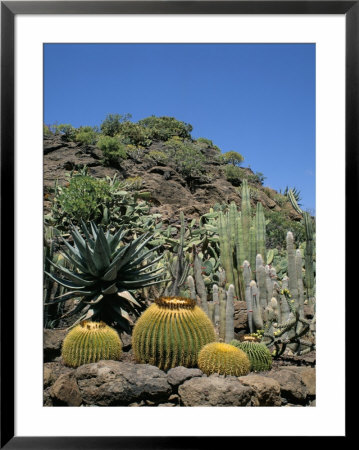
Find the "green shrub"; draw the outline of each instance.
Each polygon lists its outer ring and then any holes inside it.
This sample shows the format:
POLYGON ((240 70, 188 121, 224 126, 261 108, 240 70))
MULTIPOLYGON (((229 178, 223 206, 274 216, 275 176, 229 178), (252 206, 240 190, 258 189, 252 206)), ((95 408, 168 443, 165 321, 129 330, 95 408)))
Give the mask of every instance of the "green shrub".
POLYGON ((148 154, 148 157, 155 161, 157 163, 167 164, 169 159, 169 156, 164 152, 155 150, 151 150, 148 154))
POLYGON ((102 122, 100 127, 102 132, 104 135, 113 137, 114 136, 120 132, 121 123, 126 122, 130 121, 129 120, 132 116, 129 114, 122 115, 118 114, 108 114, 103 122, 102 122))
POLYGON ((169 161, 175 166, 176 170, 182 174, 186 178, 192 178, 200 176, 206 171, 204 166, 206 159, 199 149, 191 141, 182 141, 175 137, 168 140, 167 145, 169 161))
POLYGON ((239 186, 240 185, 242 181, 243 171, 237 166, 231 165, 233 164, 229 164, 223 167, 224 171, 225 177, 231 184, 235 186, 239 186))
POLYGON ((178 136, 184 139, 191 139, 191 132, 193 128, 192 125, 179 121, 172 117, 162 116, 163 117, 150 116, 150 117, 137 121, 139 125, 148 129, 149 133, 149 138, 159 140, 166 141, 174 136, 178 136))
POLYGON ((102 215, 102 205, 111 199, 110 193, 111 189, 109 184, 105 180, 101 180, 85 175, 76 175, 70 178, 69 185, 65 188, 63 188, 58 196, 55 200, 63 215, 72 221, 78 222, 82 219, 86 222, 92 220, 96 220, 102 215))
POLYGON ((266 248, 286 248, 286 236, 288 231, 292 232, 294 236, 296 246, 298 246, 301 242, 305 240, 305 228, 302 222, 293 221, 288 218, 284 211, 275 211, 264 209, 265 218, 270 220, 266 224, 266 248))
POLYGON ((223 154, 223 159, 225 163, 235 165, 233 166, 237 166, 239 165, 244 161, 244 157, 239 153, 235 151, 230 151, 223 154))
POLYGON ((63 136, 67 141, 75 140, 76 130, 71 124, 61 124, 56 126, 57 132, 63 136))
POLYGON ((146 147, 150 145, 152 141, 150 138, 150 133, 148 129, 138 124, 128 121, 121 123, 120 124, 119 130, 117 134, 123 143, 131 145, 146 147))
POLYGON ((119 158, 125 159, 127 158, 126 147, 123 143, 121 143, 118 137, 113 137, 105 135, 101 135, 97 143, 98 148, 103 152, 103 155, 105 164, 113 164, 117 162, 119 158))
POLYGON ((213 143, 212 140, 205 138, 204 138, 201 137, 196 139, 196 143, 203 144, 208 148, 211 147, 213 147, 213 143))
POLYGON ((43 136, 50 136, 54 134, 51 130, 49 126, 44 124, 43 127, 43 136))
POLYGON ((74 138, 76 142, 78 142, 84 145, 95 145, 98 138, 98 134, 94 128, 90 126, 83 126, 85 127, 80 127, 77 131, 74 138))

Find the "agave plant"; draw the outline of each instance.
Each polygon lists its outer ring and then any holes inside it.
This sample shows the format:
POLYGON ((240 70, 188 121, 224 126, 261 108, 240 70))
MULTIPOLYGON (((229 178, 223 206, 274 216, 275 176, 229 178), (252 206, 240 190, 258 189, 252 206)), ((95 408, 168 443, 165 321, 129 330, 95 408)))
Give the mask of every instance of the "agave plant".
POLYGON ((108 230, 105 234, 103 229, 91 222, 91 233, 83 222, 81 226, 84 238, 81 234, 79 228, 73 226, 71 233, 74 243, 73 247, 64 239, 65 248, 62 254, 65 260, 72 264, 73 270, 57 264, 49 260, 58 272, 59 276, 49 272, 45 273, 52 279, 69 290, 65 295, 57 298, 52 302, 63 302, 73 297, 80 297, 78 304, 63 317, 79 313, 83 313, 76 323, 88 318, 97 321, 101 320, 120 329, 128 332, 132 323, 130 314, 139 315, 143 305, 138 302, 129 291, 141 288, 162 282, 161 273, 156 265, 153 271, 153 267, 162 257, 153 258, 155 248, 147 251, 146 244, 153 238, 147 232, 128 244, 123 243, 123 239, 127 232, 122 228, 113 236, 108 230))

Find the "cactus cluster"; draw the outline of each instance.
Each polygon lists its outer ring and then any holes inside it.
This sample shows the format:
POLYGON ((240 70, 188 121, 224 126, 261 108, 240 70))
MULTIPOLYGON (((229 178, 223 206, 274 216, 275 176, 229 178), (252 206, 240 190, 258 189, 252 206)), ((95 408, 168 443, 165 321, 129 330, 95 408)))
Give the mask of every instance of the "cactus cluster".
POLYGON ((156 300, 141 316, 134 327, 132 339, 133 349, 137 362, 153 364, 164 371, 177 366, 192 367, 196 366, 199 351, 205 344, 215 341, 215 333, 214 328, 210 320, 193 299, 179 297, 164 297, 156 300))
POLYGON ((240 349, 246 353, 249 359, 251 366, 251 371, 266 371, 271 369, 272 363, 272 359, 271 354, 267 347, 263 344, 256 342, 245 341, 241 342, 236 340, 232 340, 230 344, 240 349))
POLYGON ((62 348, 62 357, 65 364, 71 367, 77 367, 84 364, 93 363, 102 360, 118 360, 122 352, 122 345, 118 333, 112 328, 108 326, 103 322, 99 322, 83 321, 69 332, 65 337, 62 348))
POLYGON ((214 342, 204 346, 200 352, 198 358, 198 366, 205 374, 210 375, 216 373, 222 375, 240 376, 248 374, 250 370, 250 362, 246 353, 230 344, 214 342))

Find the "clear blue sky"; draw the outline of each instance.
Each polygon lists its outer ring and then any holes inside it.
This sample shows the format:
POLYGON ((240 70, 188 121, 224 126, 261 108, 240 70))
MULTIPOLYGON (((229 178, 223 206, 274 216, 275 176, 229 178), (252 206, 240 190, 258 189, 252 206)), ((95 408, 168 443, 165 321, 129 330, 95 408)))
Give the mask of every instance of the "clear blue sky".
POLYGON ((45 124, 70 123, 76 127, 83 125, 99 125, 108 113, 131 114, 133 122, 151 115, 162 116, 172 116, 193 125, 193 137, 207 137, 224 151, 234 150, 239 152, 246 158, 242 166, 250 166, 254 172, 262 172, 267 178, 264 184, 278 190, 294 186, 301 191, 303 209, 315 210, 315 44, 45 44, 44 49, 44 118, 45 124))

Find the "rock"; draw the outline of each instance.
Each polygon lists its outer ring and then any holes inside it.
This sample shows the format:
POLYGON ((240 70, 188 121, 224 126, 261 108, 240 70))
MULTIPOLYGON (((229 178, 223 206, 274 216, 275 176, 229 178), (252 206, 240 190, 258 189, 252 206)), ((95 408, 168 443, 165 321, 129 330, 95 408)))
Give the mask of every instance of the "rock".
MULTIPOLYGON (((44 141, 44 189, 50 190, 53 186, 56 178, 61 186, 68 182, 66 171, 83 167, 87 165, 90 174, 98 178, 113 177, 116 173, 119 179, 138 176, 143 178, 143 189, 151 193, 151 202, 158 212, 162 214, 162 220, 169 221, 174 218, 178 221, 179 211, 183 212, 189 221, 206 213, 216 203, 229 203, 233 201, 239 206, 241 200, 236 187, 226 179, 218 158, 218 151, 213 148, 202 149, 205 159, 204 165, 205 177, 192 176, 190 184, 176 169, 171 162, 167 164, 158 164, 149 158, 145 157, 137 158, 129 158, 117 163, 115 167, 104 167, 101 161, 103 157, 102 151, 92 145, 83 145, 63 140, 60 136, 45 136, 44 141)), ((263 191, 264 187, 257 183, 253 189, 251 202, 253 207, 257 201, 261 202, 266 209, 277 211, 285 209, 294 220, 301 220, 301 216, 292 207, 288 202, 281 208, 270 196, 274 196, 276 192, 272 190, 269 196, 263 191)), ((165 151, 167 144, 159 141, 153 141, 151 145, 143 151, 145 155, 152 151, 165 151)), ((254 172, 248 168, 242 168, 250 177, 254 172)), ((45 211, 49 212, 49 206, 45 204, 45 211)))
POLYGON ((290 370, 296 373, 301 376, 302 381, 305 385, 306 386, 308 395, 313 396, 317 395, 316 394, 316 372, 315 368, 308 367, 302 366, 296 367, 290 366, 285 368, 286 370, 290 370))
POLYGON ((246 332, 248 328, 247 313, 247 306, 245 301, 235 301, 234 304, 234 328, 237 333, 241 333, 239 332, 244 331, 246 332))
POLYGON ((160 404, 157 406, 171 407, 175 407, 176 405, 172 403, 162 403, 164 404, 160 404))
POLYGON ((143 364, 132 364, 127 362, 109 361, 98 361, 100 362, 80 366, 75 372, 81 395, 85 403, 90 405, 107 406, 112 406, 127 405, 138 402, 142 400, 149 400, 156 404, 167 401, 171 391, 171 387, 167 381, 167 375, 162 371, 154 366, 143 364))
POLYGON ((179 404, 180 400, 180 398, 177 394, 173 394, 169 397, 168 401, 173 403, 175 404, 179 404))
POLYGON ((44 363, 43 373, 44 381, 44 388, 51 386, 59 377, 60 375, 65 374, 73 373, 75 369, 72 369, 63 365, 62 362, 47 362, 49 363, 44 363))
POLYGON ((169 370, 167 373, 167 380, 172 386, 176 387, 178 386, 187 380, 192 378, 195 377, 200 377, 204 374, 203 373, 200 369, 190 368, 186 368, 182 366, 178 366, 169 370))
POLYGON ((61 374, 53 385, 51 389, 50 394, 53 399, 54 405, 71 406, 81 406, 82 400, 78 386, 74 374, 61 374))
POLYGON ((44 329, 43 339, 44 355, 44 362, 48 362, 52 361, 57 357, 61 355, 61 351, 62 343, 67 333, 67 330, 59 329, 44 329))
POLYGON ((273 371, 268 372, 265 376, 277 380, 280 386, 281 392, 281 396, 286 398, 289 402, 297 404, 305 404, 308 392, 305 384, 302 380, 301 375, 292 370, 288 370, 288 367, 284 367, 277 371, 273 371))
POLYGON ((254 393, 253 389, 243 385, 236 377, 231 377, 209 376, 210 377, 193 378, 184 382, 185 383, 179 386, 179 395, 184 406, 249 406, 251 402, 251 398, 254 393))
POLYGON ((253 406, 280 406, 282 402, 280 393, 281 391, 278 381, 273 379, 258 375, 250 374, 250 375, 239 377, 239 380, 243 385, 251 387, 254 391, 254 395, 252 399, 253 406))

